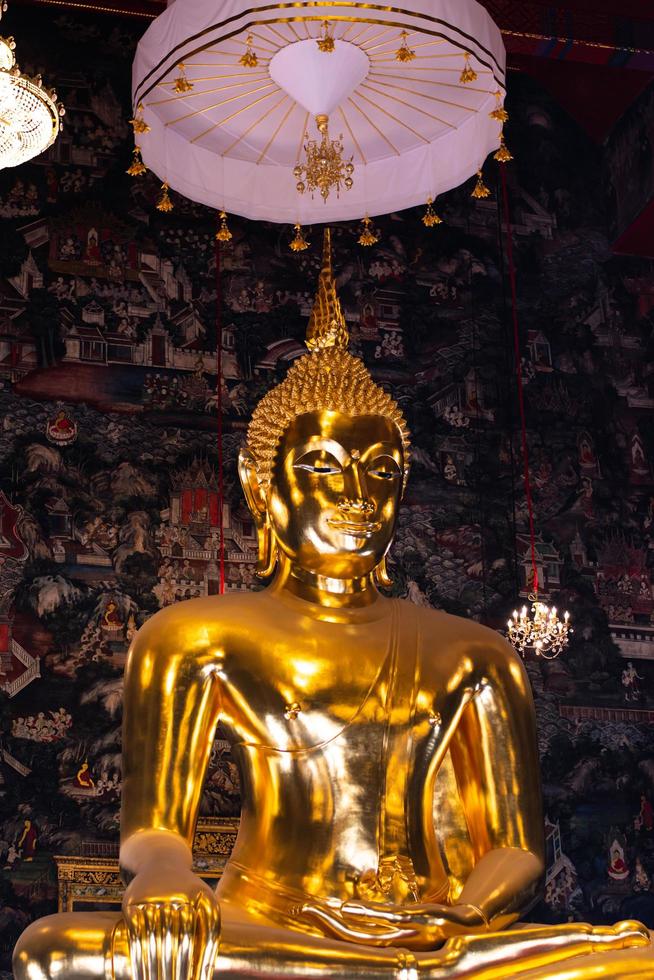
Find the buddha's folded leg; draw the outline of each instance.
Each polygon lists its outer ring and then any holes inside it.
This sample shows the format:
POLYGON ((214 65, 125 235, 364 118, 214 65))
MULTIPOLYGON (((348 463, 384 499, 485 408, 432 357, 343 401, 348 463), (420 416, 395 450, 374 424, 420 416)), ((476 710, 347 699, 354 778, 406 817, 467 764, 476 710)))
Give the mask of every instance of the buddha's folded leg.
MULTIPOLYGON (((216 980, 230 977, 234 980, 303 977, 343 980, 498 980, 513 976, 522 980, 590 980, 627 977, 640 980, 654 976, 654 954, 645 930, 635 922, 597 928, 579 925, 528 928, 451 940, 434 953, 416 953, 394 948, 378 948, 346 943, 262 923, 223 904, 220 948, 215 968, 216 980)), ((14 958, 14 973, 17 980, 132 980, 126 931, 121 915, 113 913, 69 913, 43 918, 29 927, 18 942, 14 958)))
POLYGON ((592 980, 599 978, 635 977, 641 980, 654 976, 654 946, 645 927, 634 921, 624 921, 612 926, 595 927, 587 924, 527 927, 454 939, 433 954, 418 955, 419 975, 432 980, 453 980, 457 978, 473 978, 477 980, 501 980, 508 978, 523 980, 592 980))

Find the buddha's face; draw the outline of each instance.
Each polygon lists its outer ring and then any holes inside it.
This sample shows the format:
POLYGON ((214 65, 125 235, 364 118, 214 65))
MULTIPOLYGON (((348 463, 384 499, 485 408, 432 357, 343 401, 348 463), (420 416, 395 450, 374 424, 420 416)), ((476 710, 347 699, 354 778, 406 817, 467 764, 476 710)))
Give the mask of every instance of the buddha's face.
POLYGON ((353 417, 337 412, 309 412, 295 419, 282 437, 273 469, 270 487, 266 495, 266 507, 278 545, 293 563, 308 571, 335 578, 355 578, 371 573, 385 555, 392 541, 403 481, 404 456, 401 435, 394 423, 379 415, 353 417))

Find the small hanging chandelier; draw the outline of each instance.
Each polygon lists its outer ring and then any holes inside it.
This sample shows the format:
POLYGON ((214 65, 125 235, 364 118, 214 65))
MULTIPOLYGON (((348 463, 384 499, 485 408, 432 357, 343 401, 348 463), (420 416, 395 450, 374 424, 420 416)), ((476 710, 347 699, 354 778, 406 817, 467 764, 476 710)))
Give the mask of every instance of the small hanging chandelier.
POLYGON ((313 194, 317 189, 326 203, 331 190, 335 189, 338 198, 342 183, 347 191, 353 186, 352 174, 354 170, 351 157, 349 161, 343 161, 343 150, 342 135, 336 140, 330 140, 328 128, 328 116, 320 113, 316 118, 316 124, 321 137, 320 143, 316 140, 310 140, 307 132, 304 148, 306 155, 306 162, 295 166, 293 173, 297 181, 297 190, 302 195, 307 188, 313 194))
POLYGON ((508 638, 516 650, 523 655, 530 650, 547 659, 555 659, 567 645, 569 636, 572 631, 569 621, 569 612, 565 612, 561 621, 556 606, 550 607, 539 599, 537 593, 530 595, 531 611, 525 604, 520 611, 514 610, 508 622, 508 638))
MULTIPOLYGON (((56 91, 45 88, 41 76, 32 77, 22 74, 16 62, 15 51, 15 40, 11 37, 0 37, 0 169, 17 166, 41 154, 54 143, 61 129, 61 119, 65 112, 63 105, 58 101, 56 91)), ((6 2, 0 5, 0 18, 6 9, 6 2)))

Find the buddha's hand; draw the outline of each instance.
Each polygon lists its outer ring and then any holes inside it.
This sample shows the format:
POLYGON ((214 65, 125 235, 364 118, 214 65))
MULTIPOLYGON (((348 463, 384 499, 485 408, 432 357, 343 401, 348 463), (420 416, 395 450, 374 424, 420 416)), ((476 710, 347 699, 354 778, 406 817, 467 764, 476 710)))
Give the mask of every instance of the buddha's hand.
POLYGON ((382 903, 363 902, 358 900, 346 902, 336 909, 317 903, 305 903, 300 911, 301 916, 321 925, 338 938, 346 941, 378 946, 402 945, 412 949, 433 949, 452 936, 484 931, 488 928, 488 923, 481 910, 474 906, 465 904, 451 906, 433 903, 417 903, 404 906, 382 903))
POLYGON ((210 980, 217 952, 220 927, 220 914, 219 905, 213 890, 187 867, 163 861, 148 865, 136 874, 125 892, 122 908, 128 934, 133 980, 210 980))

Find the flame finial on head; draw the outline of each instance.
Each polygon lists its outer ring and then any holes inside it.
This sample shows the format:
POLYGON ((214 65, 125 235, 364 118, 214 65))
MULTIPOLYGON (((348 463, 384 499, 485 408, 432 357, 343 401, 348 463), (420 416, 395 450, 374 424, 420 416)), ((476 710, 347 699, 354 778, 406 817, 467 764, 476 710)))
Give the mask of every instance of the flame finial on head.
POLYGON ((322 265, 318 281, 318 286, 307 330, 306 345, 311 352, 333 348, 348 350, 349 334, 338 296, 332 270, 331 239, 331 231, 327 226, 324 230, 322 265))

